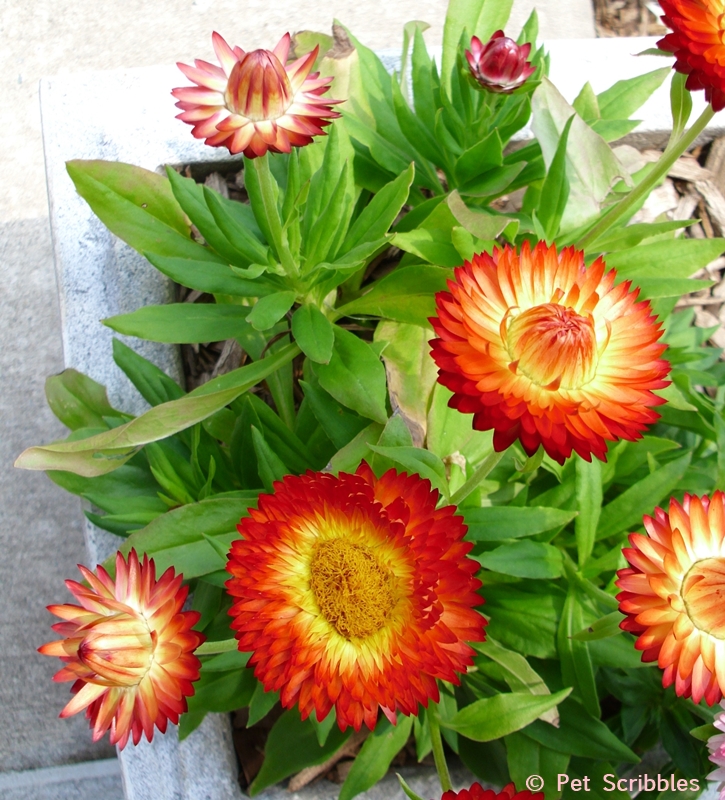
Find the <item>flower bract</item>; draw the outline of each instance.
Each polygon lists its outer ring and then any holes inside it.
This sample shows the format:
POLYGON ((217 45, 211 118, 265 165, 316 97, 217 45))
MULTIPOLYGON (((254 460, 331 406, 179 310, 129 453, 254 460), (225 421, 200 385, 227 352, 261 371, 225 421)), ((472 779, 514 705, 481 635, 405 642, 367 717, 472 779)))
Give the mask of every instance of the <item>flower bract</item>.
POLYGON ((220 66, 196 59, 195 66, 178 63, 179 69, 197 86, 176 88, 172 92, 182 113, 176 117, 193 126, 192 133, 197 138, 204 138, 207 145, 227 147, 232 154, 242 153, 249 158, 265 155, 267 151, 289 153, 292 147, 310 144, 313 136, 325 133, 322 128, 341 115, 332 110, 332 106, 340 101, 321 97, 328 89, 333 78, 320 78, 318 72, 310 74, 318 53, 318 48, 286 65, 291 40, 286 33, 272 51, 262 49, 246 52, 238 47, 231 48, 216 31, 211 38, 220 66))
POLYGON ((539 792, 533 793, 528 790, 517 792, 513 783, 509 783, 499 793, 492 789, 484 789, 479 783, 475 783, 468 789, 464 789, 457 792, 450 790, 443 793, 441 800, 543 800, 544 796, 543 792, 539 792))
POLYGON ((725 594, 725 493, 717 491, 710 497, 685 495, 683 503, 671 498, 668 513, 659 508, 655 509, 654 517, 644 516, 645 534, 630 534, 631 547, 622 550, 631 567, 618 571, 617 585, 622 590, 618 596, 621 611, 628 617, 620 624, 622 628, 638 636, 635 647, 643 652, 643 662, 656 661, 663 672, 663 686, 673 685, 678 696, 691 697, 696 704, 704 698, 709 705, 719 702, 725 689, 725 606, 722 599, 725 594))
POLYGON ((725 108, 725 54, 723 14, 725 10, 722 0, 661 0, 660 4, 664 14, 662 20, 672 31, 657 43, 660 49, 672 52, 676 59, 675 68, 678 72, 687 74, 686 88, 691 91, 704 89, 706 98, 716 112, 725 108))
POLYGON ((669 363, 660 357, 666 346, 660 342, 661 328, 651 313, 649 303, 637 300, 638 292, 627 281, 615 286, 615 271, 606 272, 601 257, 586 268, 583 252, 567 247, 560 252, 540 242, 532 250, 526 242, 519 253, 509 246, 478 255, 455 271, 455 281, 449 281, 450 291, 436 295, 437 317, 430 319, 439 338, 432 340, 432 355, 439 368, 439 381, 454 393, 448 404, 464 413, 473 413, 473 428, 494 431, 494 449, 501 451, 518 439, 529 456, 540 447, 561 464, 574 451, 586 459, 605 458, 607 441, 640 439, 642 431, 660 416, 651 408, 665 402, 652 391, 666 386, 669 363))
POLYGON ((278 690, 284 708, 298 704, 303 720, 314 711, 320 721, 334 708, 340 729, 375 726, 380 708, 393 723, 397 713, 416 714, 420 703, 439 700, 436 678, 459 684, 458 674, 472 664, 473 651, 466 641, 483 641, 485 620, 473 607, 483 601, 479 595, 478 564, 465 556, 472 545, 462 541, 466 527, 452 505, 436 509, 438 494, 426 479, 390 470, 378 480, 364 462, 355 474, 306 473, 276 482, 274 494, 260 496, 259 505, 238 527, 243 539, 233 541, 227 568, 233 577, 226 584, 235 601, 230 611, 240 651, 253 651, 249 663, 267 691, 278 690))
MULTIPOLYGON (((713 781, 719 780, 721 782, 718 787, 719 793, 719 800, 723 800, 725 796, 725 712, 722 711, 714 715, 713 723, 714 727, 721 732, 710 736, 707 742, 709 754, 709 760, 716 765, 716 769, 711 772, 706 776, 708 780, 713 781)), ((725 703, 720 703, 721 708, 725 708, 725 703)))
POLYGON ((165 733, 168 720, 178 724, 179 715, 187 710, 186 698, 194 693, 192 682, 199 678, 200 660, 192 653, 204 639, 203 634, 190 630, 200 617, 197 611, 181 611, 189 589, 181 586, 182 577, 169 568, 157 581, 153 562, 146 555, 141 563, 132 549, 126 561, 121 553, 117 554, 115 580, 99 565, 96 575, 83 566, 79 568, 88 586, 68 579, 66 585, 81 605, 52 605, 47 608, 63 621, 52 627, 65 638, 43 645, 39 650, 42 654, 60 657, 65 666, 53 677, 55 681, 74 681, 72 688, 74 696, 60 714, 66 718, 85 709, 97 742, 110 727, 110 742, 124 748, 130 736, 137 745, 143 734, 151 742, 155 727, 165 733))
POLYGON ((531 44, 527 43, 520 46, 513 40, 505 36, 503 30, 497 30, 485 46, 477 36, 472 37, 470 50, 466 50, 465 55, 472 75, 476 82, 484 88, 495 93, 510 93, 522 85, 537 69, 527 61, 531 50, 531 44))

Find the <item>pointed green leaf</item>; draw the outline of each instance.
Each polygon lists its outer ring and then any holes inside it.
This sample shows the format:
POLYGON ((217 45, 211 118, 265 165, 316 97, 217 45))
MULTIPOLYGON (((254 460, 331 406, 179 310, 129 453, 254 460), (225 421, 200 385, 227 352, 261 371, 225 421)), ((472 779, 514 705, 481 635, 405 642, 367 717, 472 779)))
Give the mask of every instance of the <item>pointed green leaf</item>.
POLYGON ((332 356, 335 335, 333 326, 327 318, 315 305, 306 304, 299 307, 295 312, 292 318, 292 333, 302 352, 315 362, 327 364, 332 356))
POLYGON ((220 341, 241 336, 248 326, 247 319, 249 308, 236 305, 224 305, 204 303, 176 303, 160 306, 147 306, 128 314, 119 315, 103 320, 105 325, 122 334, 134 336, 152 341, 170 343, 194 343, 220 341))
POLYGON ((255 304, 248 316, 248 321, 255 330, 262 331, 268 330, 274 326, 290 310, 296 299, 296 293, 293 291, 282 291, 260 298, 255 304))

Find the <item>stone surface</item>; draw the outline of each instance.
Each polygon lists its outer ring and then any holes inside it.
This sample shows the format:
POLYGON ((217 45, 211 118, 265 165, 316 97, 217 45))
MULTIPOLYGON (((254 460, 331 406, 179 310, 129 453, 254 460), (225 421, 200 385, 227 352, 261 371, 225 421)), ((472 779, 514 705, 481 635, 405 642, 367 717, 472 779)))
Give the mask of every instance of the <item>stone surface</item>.
MULTIPOLYGON (((259 800, 336 800, 339 794, 340 786, 324 779, 321 779, 297 792, 289 792, 283 785, 271 788, 258 795, 259 800)), ((440 797, 440 785, 434 767, 407 767, 398 769, 400 774, 415 793, 425 800, 440 797)), ((406 796, 395 774, 390 772, 377 785, 356 796, 361 800, 406 800, 406 796)), ((459 765, 451 765, 450 771, 452 784, 455 790, 469 787, 476 780, 468 770, 459 765)))
POLYGON ((17 772, 0 773, 0 794, 4 800, 101 800, 124 800, 122 780, 118 760, 113 758, 72 765, 17 772))
POLYGON ((43 389, 45 377, 63 369, 57 296, 48 223, 45 219, 8 222, 0 225, 0 272, 3 276, 3 291, 0 295, 0 524, 0 676, 0 771, 48 766, 111 755, 114 751, 107 744, 93 745, 84 715, 61 721, 57 716, 69 699, 69 685, 50 682, 61 662, 38 654, 35 648, 55 637, 49 626, 55 620, 44 608, 51 602, 68 602, 72 598, 63 585, 64 578, 77 576, 76 564, 84 559, 83 538, 77 500, 52 484, 47 477, 13 469, 12 463, 19 452, 29 445, 62 437, 65 431, 46 406, 43 389))

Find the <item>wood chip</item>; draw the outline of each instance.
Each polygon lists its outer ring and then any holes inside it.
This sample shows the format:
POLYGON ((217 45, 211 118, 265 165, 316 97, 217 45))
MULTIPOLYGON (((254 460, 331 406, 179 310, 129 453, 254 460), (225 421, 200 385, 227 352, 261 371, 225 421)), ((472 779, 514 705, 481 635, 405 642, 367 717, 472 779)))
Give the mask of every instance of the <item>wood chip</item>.
POLYGON ((204 185, 217 192, 227 199, 229 198, 229 191, 226 179, 216 172, 212 172, 205 180, 204 185))
POLYGON ((294 792, 298 791, 315 779, 329 771, 342 758, 354 756, 369 733, 365 730, 361 730, 354 733, 336 753, 320 765, 308 767, 302 770, 291 778, 287 788, 288 792, 294 792))

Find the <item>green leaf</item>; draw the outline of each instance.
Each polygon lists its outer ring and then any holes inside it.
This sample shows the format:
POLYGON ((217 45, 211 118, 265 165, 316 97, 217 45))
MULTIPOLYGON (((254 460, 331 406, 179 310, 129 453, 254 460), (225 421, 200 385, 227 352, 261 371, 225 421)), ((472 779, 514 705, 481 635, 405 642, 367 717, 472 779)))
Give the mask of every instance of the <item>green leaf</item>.
MULTIPOLYGON (((125 555, 134 547, 139 555, 146 553, 154 559, 159 576, 171 565, 188 580, 224 568, 226 562, 217 549, 207 542, 205 537, 212 537, 227 553, 233 540, 239 538, 236 526, 247 513, 250 507, 256 506, 256 491, 243 498, 213 498, 179 507, 158 517, 146 527, 133 533, 123 544, 120 550, 125 555)), ((108 570, 113 568, 115 555, 104 564, 108 570)))
POLYGON ((137 418, 110 430, 79 440, 32 447, 24 451, 16 461, 16 466, 27 469, 53 469, 68 470, 87 477, 102 475, 120 467, 143 445, 166 438, 203 420, 215 413, 294 358, 300 350, 296 345, 288 345, 272 355, 212 380, 180 399, 159 405, 137 418))
POLYGON ((341 472, 354 472, 363 459, 370 459, 373 455, 369 445, 378 441, 384 428, 381 424, 372 422, 361 431, 346 445, 333 456, 330 462, 330 471, 334 474, 341 472))
POLYGON ((567 178, 566 163, 566 154, 569 135, 572 124, 576 116, 572 115, 566 123, 560 137, 555 153, 548 170, 547 175, 541 190, 541 201, 537 209, 537 215, 544 229, 546 240, 551 242, 558 231, 567 203, 569 195, 569 182, 567 178))
POLYGON ((587 713, 581 704, 571 697, 560 704, 560 726, 556 728, 540 721, 534 721, 524 732, 536 741, 552 749, 575 756, 603 760, 625 761, 631 763, 638 763, 639 759, 635 753, 618 739, 616 735, 601 721, 587 713))
POLYGON ((192 289, 213 294, 222 294, 234 296, 253 297, 263 296, 275 290, 275 285, 262 277, 251 280, 238 277, 227 264, 216 263, 197 259, 166 257, 144 251, 144 256, 161 272, 177 283, 192 289))
POLYGON ((488 586, 486 592, 486 612, 490 617, 487 633, 506 646, 528 656, 540 658, 554 658, 556 654, 556 633, 563 603, 562 595, 558 591, 552 592, 549 584, 529 583, 526 591, 510 586, 488 586))
POLYGON ((72 430, 87 428, 105 428, 109 427, 103 417, 124 417, 121 413, 112 408, 108 400, 105 387, 75 369, 69 368, 62 372, 46 379, 45 386, 46 399, 54 415, 67 427, 72 430))
POLYGON ((576 633, 572 635, 572 639, 578 641, 589 641, 607 638, 612 636, 619 635, 622 631, 620 624, 625 618, 621 612, 617 611, 613 611, 576 633))
POLYGON ((336 448, 343 448, 355 438, 369 424, 368 420, 350 412, 341 405, 327 392, 322 389, 317 383, 300 381, 306 398, 309 402, 314 415, 320 425, 336 448))
POLYGON ((450 232, 437 229, 430 230, 421 228, 408 232, 395 234, 392 243, 401 249, 440 267, 453 267, 458 266, 462 263, 462 259, 451 242, 450 232))
POLYGON ((638 278, 635 282, 640 289, 640 299, 652 299, 664 297, 679 297, 685 294, 699 291, 713 285, 713 281, 704 280, 657 278, 638 278))
POLYGON ((444 463, 436 455, 427 450, 414 447, 389 447, 374 445, 370 445, 370 449, 374 452, 382 455, 400 465, 411 474, 418 473, 421 478, 430 480, 432 487, 438 490, 446 499, 449 495, 444 463))
POLYGON ((573 109, 577 112, 582 119, 588 123, 601 118, 601 114, 598 103, 597 97, 591 85, 588 81, 582 88, 579 94, 572 104, 573 109))
POLYGON ((206 673, 217 671, 242 670, 246 666, 251 655, 251 653, 232 650, 211 657, 208 661, 204 661, 204 669, 206 673))
MULTIPOLYGON (((579 118, 575 116, 569 134, 566 151, 566 174, 569 185, 569 199, 561 221, 560 232, 566 232, 588 223, 598 216, 602 205, 616 179, 628 177, 628 173, 613 153, 608 144, 579 118)), ((574 110, 545 76, 532 96, 532 128, 540 145, 547 168, 552 164, 563 131, 574 110)))
POLYGON ((437 369, 431 356, 428 342, 430 334, 428 329, 415 325, 385 321, 379 324, 374 335, 375 344, 385 343, 382 357, 385 364, 390 400, 393 410, 401 414, 407 426, 415 436, 415 444, 422 445, 426 433, 427 415, 431 392, 436 383, 437 369))
POLYGON ((378 723, 370 736, 366 739, 360 752, 355 759, 339 794, 339 800, 349 800, 370 788, 384 777, 393 759, 404 746, 410 734, 413 722, 412 717, 399 717, 397 725, 393 726, 388 720, 383 720, 378 723))
POLYGON ((153 406, 166 402, 179 399, 184 393, 180 386, 155 365, 137 353, 118 339, 113 338, 113 360, 126 375, 145 400, 153 406))
POLYGON ((422 800, 411 788, 402 777, 399 773, 396 773, 396 777, 397 777, 402 788, 407 797, 411 800, 422 800))
POLYGON ((498 129, 494 128, 488 135, 464 152, 457 160, 455 164, 455 175, 459 184, 465 184, 492 169, 501 166, 503 162, 503 147, 498 129))
POLYGON ((685 238, 643 244, 632 248, 611 253, 606 258, 607 267, 617 269, 618 279, 659 278, 687 278, 719 256, 725 249, 725 239, 721 238, 694 240, 685 238))
POLYGON ((340 256, 349 252, 361 244, 377 240, 386 235, 390 227, 400 212, 407 198, 414 175, 414 165, 410 164, 399 176, 379 190, 350 227, 344 243, 340 250, 340 256))
POLYGON ((314 728, 308 723, 301 721, 298 710, 294 708, 287 711, 279 718, 270 731, 265 748, 265 758, 260 770, 250 787, 250 793, 253 797, 264 789, 305 768, 323 763, 338 751, 349 737, 350 732, 343 733, 337 728, 333 729, 323 747, 319 746, 314 728))
POLYGON ((686 87, 687 75, 676 72, 672 77, 670 89, 670 98, 673 123, 672 128, 672 133, 673 141, 677 139, 684 130, 690 117, 692 109, 692 97, 690 92, 686 87))
MULTIPOLYGON (((503 677, 513 691, 528 691, 535 695, 549 695, 550 691, 545 682, 522 655, 503 647, 488 636, 486 642, 474 644, 475 649, 502 667, 505 672, 503 677)), ((558 725, 559 715, 555 707, 542 714, 540 718, 554 725, 558 725)))
POLYGON ((139 252, 150 252, 165 256, 216 262, 220 259, 212 252, 192 240, 189 227, 166 179, 156 173, 134 166, 115 162, 74 160, 67 163, 67 170, 77 190, 109 230, 139 252))
POLYGON ((368 343, 336 325, 335 330, 335 346, 329 364, 318 364, 316 370, 321 386, 339 402, 363 416, 381 423, 386 422, 388 417, 385 407, 386 392, 385 371, 380 360, 368 343))
POLYGON ((642 106, 671 73, 671 68, 663 67, 647 73, 628 79, 618 81, 609 88, 597 96, 598 105, 602 120, 623 120, 627 119, 642 106))
POLYGON ((269 447, 260 431, 253 425, 251 429, 253 446, 257 459, 259 476, 268 492, 273 492, 273 482, 280 481, 289 472, 288 468, 275 452, 269 447))
POLYGON ((260 298, 249 313, 248 321, 255 330, 262 331, 268 330, 272 327, 290 310, 296 299, 296 293, 293 291, 282 291, 260 298))
POLYGON ((557 635, 557 641, 563 684, 573 687, 575 693, 583 703, 585 708, 594 718, 601 714, 591 657, 586 643, 571 637, 583 627, 583 613, 578 594, 572 586, 567 595, 557 635))
POLYGON ((528 777, 535 775, 543 779, 543 790, 547 800, 553 800, 561 795, 558 790, 559 776, 568 773, 569 756, 547 748, 534 741, 520 731, 509 735, 505 738, 507 762, 511 779, 518 785, 525 785, 528 777))
POLYGON ((459 192, 454 189, 448 196, 446 201, 452 213, 456 219, 469 233, 482 240, 491 240, 500 235, 503 231, 513 220, 512 218, 497 214, 488 213, 478 210, 469 209, 460 196, 459 192))
POLYGON ((252 670, 244 669, 221 673, 214 670, 206 674, 202 666, 201 677, 194 684, 194 695, 188 698, 188 714, 182 715, 182 721, 189 715, 197 724, 192 726, 188 723, 180 728, 180 738, 185 738, 201 721, 207 712, 228 713, 238 708, 247 706, 254 690, 256 682, 252 670), (202 715, 198 722, 193 718, 197 718, 202 715))
POLYGON ((578 456, 575 460, 576 488, 576 495, 578 514, 575 519, 575 532, 579 567, 583 566, 592 553, 601 511, 602 491, 601 462, 594 458, 589 463, 578 456))
POLYGON ((265 691, 264 686, 258 682, 253 695, 249 704, 249 714, 247 724, 248 728, 260 721, 271 711, 279 700, 279 692, 275 691, 265 691))
POLYGON ((441 87, 451 96, 453 74, 457 64, 458 50, 464 29, 469 36, 477 35, 485 45, 496 30, 504 30, 511 11, 513 0, 457 0, 449 4, 444 26, 441 66, 441 87))
MULTIPOLYGON (((352 158, 343 165, 336 184, 326 207, 322 208, 304 239, 306 269, 324 261, 335 257, 339 244, 343 239, 348 227, 353 210, 354 200, 354 184, 352 158)), ((308 205, 315 200, 310 193, 308 205)), ((328 143, 328 149, 332 146, 328 143)))
POLYGON ((571 689, 567 688, 552 695, 533 695, 527 692, 504 693, 478 700, 460 710, 450 721, 441 723, 469 739, 480 742, 491 741, 524 728, 544 713, 562 702, 570 693, 571 689))
POLYGON ((463 513, 468 529, 467 538, 477 541, 497 541, 532 536, 556 528, 562 527, 576 517, 577 511, 554 508, 536 507, 492 506, 488 507, 464 509, 463 513))
POLYGON ((602 511, 597 531, 597 541, 634 526, 641 526, 642 514, 651 512, 656 504, 672 493, 686 472, 692 457, 692 453, 688 453, 656 470, 626 490, 605 506, 602 511))
POLYGON ((236 305, 225 305, 205 303, 176 303, 167 305, 143 307, 132 313, 114 316, 103 320, 104 324, 119 333, 134 336, 152 341, 168 343, 194 343, 220 341, 241 336, 247 328, 248 307, 236 305))
POLYGON ((207 203, 207 197, 213 194, 210 190, 192 179, 181 176, 176 170, 171 167, 167 166, 166 171, 174 196, 191 221, 199 231, 208 246, 204 250, 211 248, 219 255, 219 260, 245 268, 258 259, 249 258, 229 240, 220 228, 211 212, 207 203))
POLYGON ((237 201, 229 200, 204 185, 203 190, 203 198, 216 224, 224 236, 241 255, 247 264, 268 264, 271 257, 269 248, 261 242, 253 232, 253 216, 250 209, 237 201))
POLYGON ((493 571, 518 577, 534 579, 550 579, 560 577, 563 567, 561 552, 552 545, 526 540, 504 544, 491 551, 474 556, 482 566, 493 571))
MULTIPOLYGON (((396 269, 391 273, 370 286, 365 294, 338 309, 337 313, 340 317, 361 314, 370 314, 419 325, 426 325, 428 317, 435 314, 435 293, 446 289, 446 281, 451 275, 450 271, 433 266, 416 265, 396 269)), ((456 254, 457 259, 460 263, 460 257, 456 254)))
POLYGON ((317 363, 328 364, 332 356, 334 341, 334 330, 333 326, 324 314, 315 306, 311 304, 304 304, 294 312, 291 324, 293 335, 303 353, 317 363))

